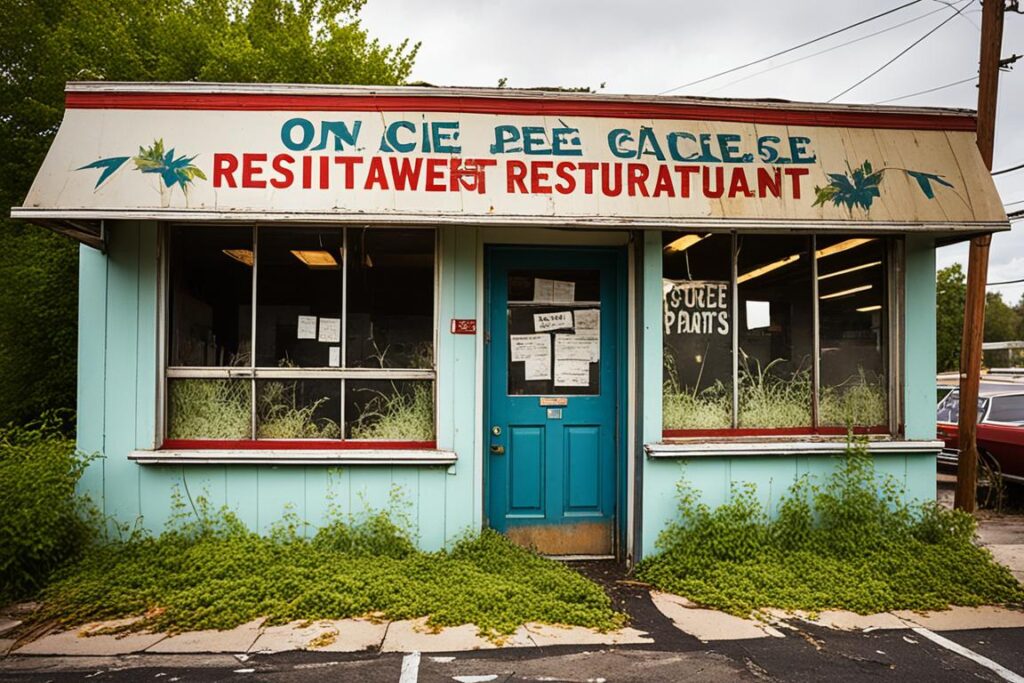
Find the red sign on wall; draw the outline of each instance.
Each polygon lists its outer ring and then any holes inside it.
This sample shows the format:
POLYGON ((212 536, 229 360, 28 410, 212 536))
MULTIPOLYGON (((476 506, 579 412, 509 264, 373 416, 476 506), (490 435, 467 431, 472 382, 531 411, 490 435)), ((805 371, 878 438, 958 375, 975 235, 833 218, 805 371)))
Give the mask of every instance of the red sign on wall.
POLYGON ((451 334, 476 334, 477 330, 477 321, 474 319, 451 319, 451 334))

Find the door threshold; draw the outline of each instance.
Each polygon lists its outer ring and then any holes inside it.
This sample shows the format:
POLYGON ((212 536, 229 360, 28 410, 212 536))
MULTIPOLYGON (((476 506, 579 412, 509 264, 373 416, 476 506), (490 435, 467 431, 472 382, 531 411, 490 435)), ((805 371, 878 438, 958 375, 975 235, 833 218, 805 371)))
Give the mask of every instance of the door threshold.
POLYGON ((617 558, 612 554, 595 554, 591 555, 583 554, 577 555, 541 555, 544 557, 551 560, 567 562, 582 561, 590 561, 613 560, 617 558))

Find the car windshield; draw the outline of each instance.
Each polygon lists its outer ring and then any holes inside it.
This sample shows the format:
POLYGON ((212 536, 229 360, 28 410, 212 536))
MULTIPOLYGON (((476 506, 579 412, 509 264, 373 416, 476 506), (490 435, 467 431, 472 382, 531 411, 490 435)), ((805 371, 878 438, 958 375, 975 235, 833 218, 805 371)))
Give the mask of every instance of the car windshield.
MULTIPOLYGON (((940 401, 937 408, 937 420, 941 422, 954 423, 959 423, 959 390, 953 390, 940 401)), ((977 411, 978 419, 985 414, 989 399, 985 398, 979 398, 977 411)))

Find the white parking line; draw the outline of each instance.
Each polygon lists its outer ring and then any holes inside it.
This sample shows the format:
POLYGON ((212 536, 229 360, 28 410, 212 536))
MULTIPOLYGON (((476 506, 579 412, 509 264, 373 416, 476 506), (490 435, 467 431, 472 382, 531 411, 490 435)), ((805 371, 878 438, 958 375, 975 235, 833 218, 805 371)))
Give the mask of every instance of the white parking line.
POLYGON ((949 650, 969 659, 982 666, 992 671, 1003 679, 1012 683, 1024 683, 1024 678, 994 661, 958 644, 923 627, 915 627, 911 629, 916 633, 949 650))
POLYGON ((417 683, 418 677, 418 672, 421 656, 419 652, 413 652, 405 656, 402 661, 399 683, 417 683))

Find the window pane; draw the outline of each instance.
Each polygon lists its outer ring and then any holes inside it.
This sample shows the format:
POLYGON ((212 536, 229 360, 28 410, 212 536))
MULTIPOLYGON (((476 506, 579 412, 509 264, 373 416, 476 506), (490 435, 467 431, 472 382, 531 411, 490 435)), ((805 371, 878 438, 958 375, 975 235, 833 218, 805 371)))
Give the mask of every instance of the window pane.
POLYGON ((1024 395, 1018 395, 1016 396, 1007 396, 992 398, 991 401, 992 404, 990 413, 986 417, 986 421, 995 422, 1001 422, 1020 423, 1024 422, 1024 395))
POLYGON ((434 313, 434 251, 435 235, 434 230, 348 229, 347 362, 352 367, 433 368, 434 313))
POLYGON ((257 382, 257 439, 337 439, 341 437, 340 422, 340 402, 341 380, 263 380, 257 382))
POLYGON ((663 429, 712 429, 729 428, 732 424, 732 364, 731 237, 727 235, 705 235, 674 233, 663 233, 663 333, 663 429))
POLYGON ((309 229, 283 228, 260 228, 257 237, 257 292, 256 351, 257 365, 261 367, 319 367, 340 366, 342 291, 342 249, 343 231, 339 228, 309 229))
POLYGON ((251 439, 251 384, 250 380, 171 379, 168 383, 168 416, 167 439, 251 439))
POLYGON ((739 408, 738 425, 742 428, 812 427, 812 398, 813 323, 810 238, 790 236, 758 236, 738 238, 739 357, 739 408))
POLYGON ((819 422, 822 426, 865 427, 885 426, 888 422, 887 339, 886 244, 885 239, 838 236, 817 238, 820 342, 820 371, 819 422))
POLYGON ((358 439, 409 441, 430 441, 435 438, 434 419, 434 392, 433 381, 356 381, 348 380, 346 384, 346 438, 358 439))
POLYGON ((253 247, 251 228, 175 227, 170 230, 169 304, 169 363, 173 366, 217 366, 250 365, 250 356, 253 247))

